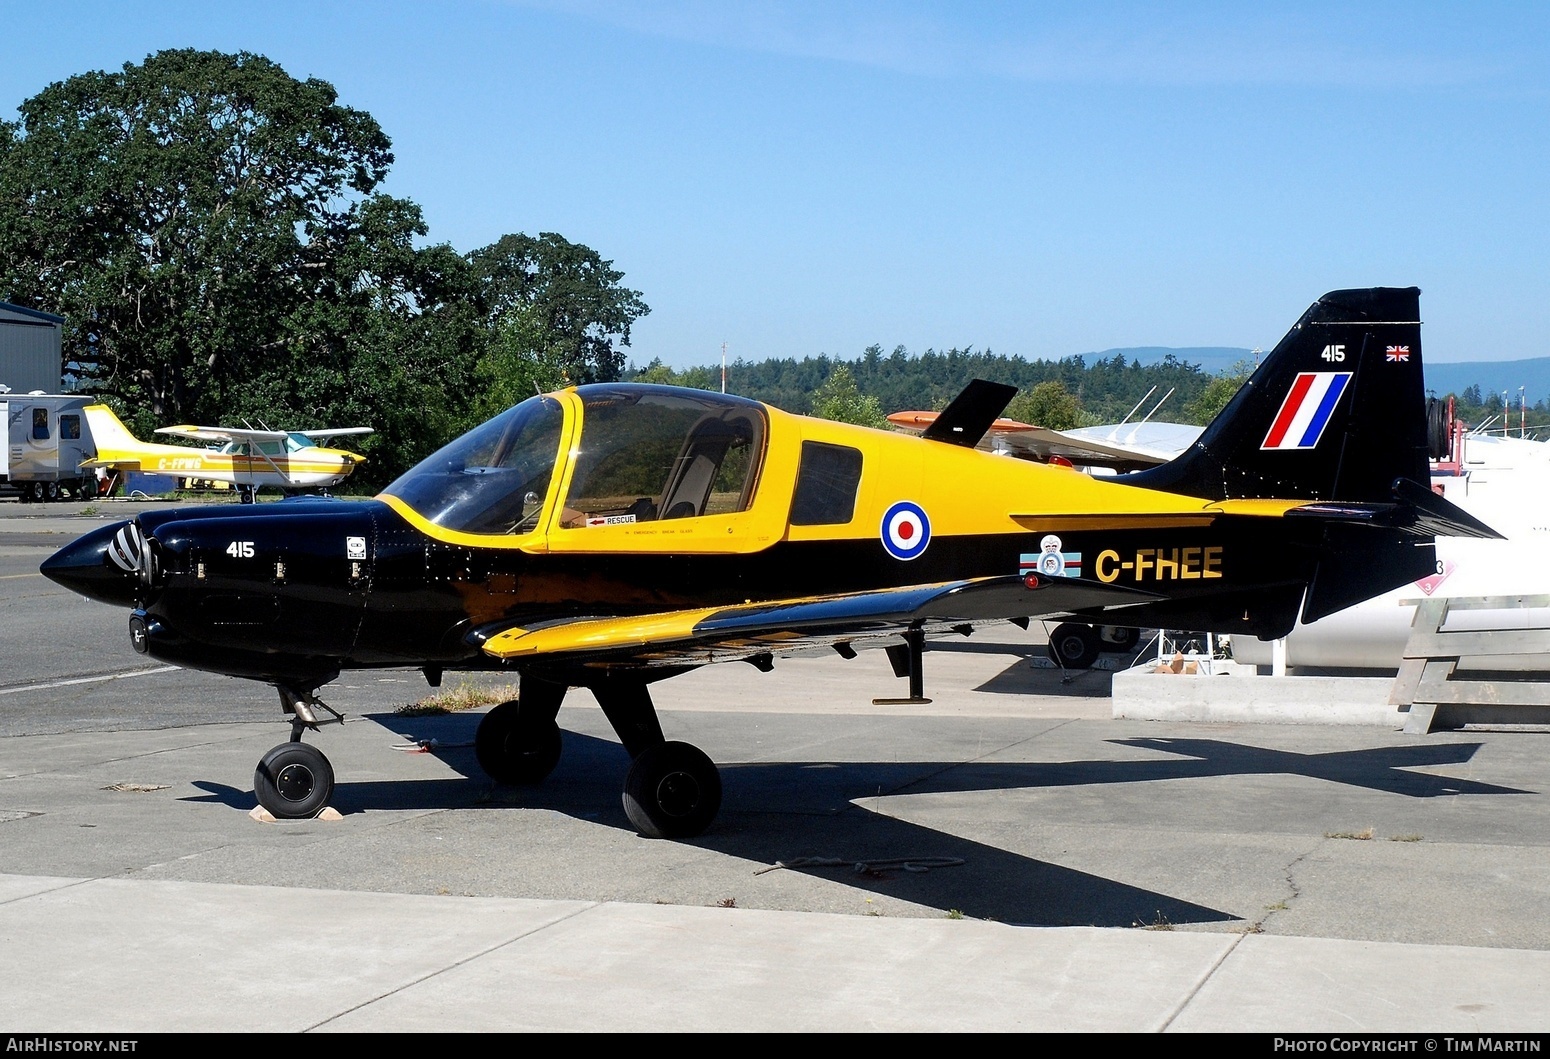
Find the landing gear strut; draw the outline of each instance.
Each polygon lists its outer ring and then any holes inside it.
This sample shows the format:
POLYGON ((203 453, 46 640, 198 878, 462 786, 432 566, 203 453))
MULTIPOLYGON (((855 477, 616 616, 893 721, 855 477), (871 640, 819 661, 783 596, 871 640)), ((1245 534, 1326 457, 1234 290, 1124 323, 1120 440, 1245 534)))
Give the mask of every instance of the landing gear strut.
POLYGON ((291 740, 273 748, 264 755, 255 770, 254 789, 260 804, 277 819, 302 819, 314 817, 328 805, 334 791, 334 772, 326 756, 315 747, 302 742, 302 733, 309 728, 316 731, 322 723, 343 723, 343 716, 317 699, 312 691, 299 692, 291 688, 278 686, 283 711, 293 715, 291 740), (319 721, 315 708, 320 708, 333 716, 319 721))
MULTIPOLYGON (((723 793, 718 769, 705 753, 687 743, 666 741, 645 683, 638 680, 604 678, 590 687, 632 761, 622 796, 626 816, 644 837, 689 839, 702 833, 718 814, 723 793)), ((475 750, 481 766, 497 783, 528 784, 543 780, 555 767, 561 754, 561 738, 556 719, 566 686, 526 675, 522 677, 519 699, 497 705, 482 720, 475 736, 475 750)))

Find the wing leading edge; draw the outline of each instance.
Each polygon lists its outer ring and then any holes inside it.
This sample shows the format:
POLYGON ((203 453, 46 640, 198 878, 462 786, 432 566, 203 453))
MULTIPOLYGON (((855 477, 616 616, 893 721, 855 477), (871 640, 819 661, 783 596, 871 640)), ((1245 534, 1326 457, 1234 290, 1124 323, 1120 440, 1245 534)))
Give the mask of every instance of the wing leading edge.
POLYGON ((914 628, 931 635, 983 623, 1125 607, 1158 599, 1154 593, 1091 581, 1031 574, 1027 577, 1001 576, 848 594, 675 611, 640 616, 577 618, 527 627, 487 628, 473 635, 487 654, 510 662, 550 655, 585 664, 685 665, 789 653, 890 637, 914 628))

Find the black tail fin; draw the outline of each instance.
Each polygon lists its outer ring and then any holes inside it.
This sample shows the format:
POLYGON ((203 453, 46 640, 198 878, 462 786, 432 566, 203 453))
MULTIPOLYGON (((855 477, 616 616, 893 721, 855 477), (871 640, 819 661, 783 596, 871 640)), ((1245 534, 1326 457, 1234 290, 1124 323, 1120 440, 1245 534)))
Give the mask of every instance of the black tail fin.
POLYGON ((1279 343, 1192 448, 1168 464, 1129 476, 1126 481, 1207 499, 1270 498, 1312 501, 1288 513, 1289 522, 1310 520, 1320 527, 1313 570, 1303 601, 1302 618, 1308 622, 1434 572, 1434 535, 1497 536, 1491 529, 1430 490, 1428 410, 1423 390, 1418 288, 1375 288, 1332 292, 1317 300, 1279 343))
POLYGON ((1384 502, 1393 500, 1393 482, 1401 478, 1424 484, 1429 481, 1426 408, 1422 372, 1418 287, 1336 290, 1314 302, 1191 448, 1168 464, 1127 477, 1126 482, 1209 499, 1266 497, 1294 499, 1384 502))

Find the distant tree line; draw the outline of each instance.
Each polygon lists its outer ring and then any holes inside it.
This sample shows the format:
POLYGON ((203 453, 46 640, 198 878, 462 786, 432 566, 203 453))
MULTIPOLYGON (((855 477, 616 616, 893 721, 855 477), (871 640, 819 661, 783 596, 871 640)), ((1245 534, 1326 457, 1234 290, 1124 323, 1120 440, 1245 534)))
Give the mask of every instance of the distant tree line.
MULTIPOLYGON (((1169 355, 1160 363, 1146 365, 1118 354, 1089 363, 1081 355, 1050 361, 953 348, 943 353, 930 348, 918 356, 897 345, 890 355, 874 344, 853 362, 821 356, 751 362, 739 360, 728 366, 728 390, 795 412, 874 425, 889 413, 906 410, 940 410, 975 377, 1017 386, 1020 390, 1005 414, 1011 418, 1057 429, 1146 417, 1175 422, 1206 423, 1222 408, 1250 373, 1252 365, 1241 363, 1226 373, 1214 374, 1169 355)), ((625 371, 628 378, 714 389, 720 386, 720 367, 668 368, 657 361, 625 371)))
POLYGON ((262 55, 170 49, 114 72, 89 72, 48 86, 20 106, 20 121, 0 123, 0 299, 64 315, 64 373, 110 400, 138 432, 177 422, 268 424, 279 429, 369 424, 378 432, 362 441, 365 484, 381 484, 462 430, 539 388, 618 378, 633 323, 650 310, 609 260, 557 234, 510 234, 468 255, 432 242, 419 205, 378 190, 394 159, 389 138, 369 114, 340 104, 330 83, 296 79, 262 55))

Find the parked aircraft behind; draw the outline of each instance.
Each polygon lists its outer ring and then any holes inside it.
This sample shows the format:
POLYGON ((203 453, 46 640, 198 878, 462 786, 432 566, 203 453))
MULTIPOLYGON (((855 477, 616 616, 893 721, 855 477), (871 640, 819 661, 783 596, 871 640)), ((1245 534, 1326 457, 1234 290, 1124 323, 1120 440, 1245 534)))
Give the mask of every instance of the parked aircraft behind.
POLYGON ((764 670, 789 653, 886 645, 919 701, 927 637, 969 634, 984 623, 1051 618, 1270 637, 1427 574, 1436 534, 1493 536, 1495 532, 1429 489, 1416 288, 1333 291, 1313 304, 1196 443, 1177 459, 1116 481, 974 450, 1015 389, 976 379, 919 438, 804 417, 724 394, 651 385, 595 384, 532 397, 442 448, 368 501, 293 500, 236 511, 229 507, 149 512, 83 536, 42 564, 46 576, 88 597, 127 607, 133 647, 165 662, 274 683, 293 734, 257 764, 257 799, 278 817, 311 817, 329 801, 333 767, 302 735, 331 719, 316 692, 346 669, 417 666, 434 685, 446 670, 488 669, 519 674, 520 697, 486 713, 474 738, 480 764, 497 782, 538 783, 556 767, 563 748, 557 713, 570 688, 590 689, 632 760, 622 794, 627 818, 648 837, 692 837, 710 825, 722 804, 719 771, 701 750, 665 738, 648 685, 710 662, 742 661, 764 670))
POLYGON ((353 452, 321 446, 317 443, 341 436, 372 433, 372 427, 358 427, 289 432, 234 427, 176 426, 159 428, 157 432, 221 445, 219 449, 142 442, 134 437, 108 406, 98 403, 84 409, 98 455, 84 466, 100 466, 122 471, 144 471, 189 479, 229 483, 238 490, 243 503, 251 503, 258 489, 265 486, 289 489, 333 487, 346 479, 365 458, 353 452))

